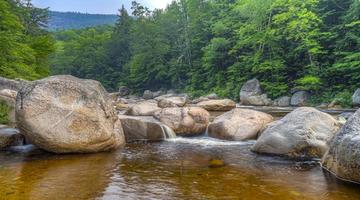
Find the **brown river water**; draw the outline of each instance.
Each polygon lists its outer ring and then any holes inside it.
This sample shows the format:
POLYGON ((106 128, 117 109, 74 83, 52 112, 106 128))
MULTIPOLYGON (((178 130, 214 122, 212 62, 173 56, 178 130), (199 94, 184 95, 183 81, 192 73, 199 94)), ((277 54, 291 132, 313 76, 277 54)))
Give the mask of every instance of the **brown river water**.
MULTIPOLYGON (((27 146, 16 148, 11 151, 0 152, 0 200, 83 200, 87 199, 104 200, 151 200, 155 199, 174 200, 298 200, 360 200, 360 185, 345 183, 337 180, 331 175, 321 169, 318 160, 302 161, 289 160, 281 157, 260 155, 253 153, 250 149, 255 141, 243 142, 232 142, 213 139, 204 136, 193 138, 177 138, 158 143, 136 144, 129 144, 124 148, 113 152, 79 155, 55 155, 27 146)), ((212 113, 213 117, 222 113, 212 113)))
POLYGON ((159 143, 137 144, 128 145, 123 149, 114 152, 82 155, 54 155, 37 150, 30 151, 31 147, 25 147, 14 152, 0 152, 0 199, 13 200, 21 199, 50 200, 62 199, 67 200, 97 199, 101 200, 124 199, 202 199, 278 200, 289 199, 340 200, 344 199, 355 200, 360 199, 360 186, 338 181, 321 169, 317 161, 294 161, 279 157, 258 155, 250 151, 250 147, 255 142, 227 142, 203 137, 198 138, 177 138, 159 143), (214 162, 221 165, 213 165, 214 162))

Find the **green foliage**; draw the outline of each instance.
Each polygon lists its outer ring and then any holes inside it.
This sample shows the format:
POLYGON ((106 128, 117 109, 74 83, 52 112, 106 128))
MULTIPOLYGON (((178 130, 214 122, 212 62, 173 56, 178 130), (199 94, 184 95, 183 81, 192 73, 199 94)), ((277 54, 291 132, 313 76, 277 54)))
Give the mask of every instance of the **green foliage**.
POLYGON ((25 3, 13 0, 2 0, 0 3, 0 70, 0 76, 11 78, 20 78, 32 80, 44 77, 49 75, 48 60, 48 56, 53 50, 53 39, 47 32, 42 29, 47 20, 47 10, 33 7, 30 1, 24 1, 25 3))
POLYGON ((6 102, 0 101, 0 124, 8 124, 9 122, 9 117, 8 115, 10 111, 10 107, 5 103, 6 102))
POLYGON ((102 81, 109 90, 116 90, 119 85, 126 85, 139 93, 146 89, 175 89, 188 92, 194 97, 214 92, 223 97, 238 99, 241 86, 249 79, 256 78, 260 80, 265 91, 272 99, 289 94, 290 89, 296 88, 310 91, 316 96, 316 100, 329 101, 333 98, 340 98, 343 105, 349 105, 346 99, 348 92, 360 87, 360 4, 358 0, 243 0, 179 0, 171 3, 166 9, 152 11, 136 2, 132 2, 132 18, 124 8, 120 9, 119 19, 113 29, 104 27, 96 29, 86 29, 78 31, 64 31, 56 33, 57 43, 57 50, 52 60, 53 73, 69 73, 82 77, 92 78, 102 81), (334 90, 343 92, 338 94, 334 90))

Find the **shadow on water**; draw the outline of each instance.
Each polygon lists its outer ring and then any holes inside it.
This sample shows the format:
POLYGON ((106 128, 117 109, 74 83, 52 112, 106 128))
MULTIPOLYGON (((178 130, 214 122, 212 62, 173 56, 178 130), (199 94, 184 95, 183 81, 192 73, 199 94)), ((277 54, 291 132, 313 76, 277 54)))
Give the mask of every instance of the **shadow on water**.
POLYGON ((360 199, 360 187, 356 185, 341 183, 322 171, 317 161, 295 161, 282 158, 259 155, 252 153, 250 149, 254 142, 228 142, 202 137, 189 139, 178 138, 159 143, 139 144, 129 144, 122 150, 114 152, 89 155, 54 155, 43 152, 19 153, 0 152, 0 199, 34 199, 38 200, 49 199, 101 199, 105 200, 122 199, 249 199, 264 200, 287 199, 314 199, 327 200, 360 199))

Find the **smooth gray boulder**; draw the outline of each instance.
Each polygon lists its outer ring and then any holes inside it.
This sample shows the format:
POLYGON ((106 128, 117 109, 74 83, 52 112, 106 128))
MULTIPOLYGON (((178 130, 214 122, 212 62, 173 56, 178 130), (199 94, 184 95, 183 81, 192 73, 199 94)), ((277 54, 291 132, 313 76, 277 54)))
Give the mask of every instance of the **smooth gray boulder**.
POLYGON ((145 90, 143 94, 143 99, 147 100, 152 99, 154 98, 153 93, 153 92, 149 90, 145 90))
POLYGON ((41 80, 32 82, 19 90, 16 101, 16 115, 17 125, 21 133, 35 145, 47 151, 57 153, 89 153, 112 150, 117 148, 125 144, 125 140, 121 123, 116 114, 108 94, 99 82, 91 80, 81 79, 71 76, 53 76, 41 80))
POLYGON ((360 183, 360 108, 346 123, 332 141, 329 149, 322 159, 322 167, 336 175, 338 178, 343 179, 349 181, 360 183))
POLYGON ((11 128, 6 127, 2 127, 1 129, 0 127, 0 150, 6 149, 13 146, 18 146, 23 145, 25 140, 23 135, 20 134, 19 130, 11 128))
POLYGON ((171 138, 176 137, 176 135, 173 130, 172 130, 168 127, 152 117, 138 117, 140 116, 135 117, 133 116, 119 115, 120 121, 121 121, 125 136, 127 142, 129 143, 139 141, 147 141, 152 142, 157 141, 161 141, 167 138, 171 138))
POLYGON ((268 98, 266 94, 263 94, 260 84, 260 82, 256 79, 252 79, 248 81, 242 86, 240 93, 240 103, 244 105, 248 105, 265 106, 271 105, 271 99, 268 98))
POLYGON ((120 86, 119 88, 119 92, 118 92, 120 97, 126 96, 130 94, 130 89, 126 86, 120 86))
POLYGON ((253 110, 236 108, 215 118, 213 122, 209 125, 208 132, 209 136, 220 139, 236 141, 241 141, 253 139, 257 139, 258 135, 264 128, 267 124, 273 121, 273 117, 271 115, 261 112, 253 110))
POLYGON ((293 95, 291 98, 291 103, 290 101, 291 106, 306 106, 310 97, 310 94, 306 91, 299 91, 294 94, 293 95))
POLYGON ((173 108, 165 108, 155 114, 154 117, 164 124, 171 128, 177 135, 186 136, 201 135, 205 132, 209 123, 210 116, 209 112, 202 108, 194 107, 185 107, 183 108, 175 107, 173 108))
POLYGON ((279 120, 268 125, 268 126, 258 139, 254 146, 252 148, 253 151, 260 153, 280 155, 296 158, 321 158, 328 149, 331 140, 339 129, 340 125, 338 121, 335 118, 328 114, 321 112, 314 108, 305 107, 301 107, 290 113, 280 120, 279 120))
POLYGON ((274 100, 273 104, 274 106, 285 107, 289 107, 290 105, 291 97, 285 96, 281 97, 280 97, 275 100, 274 100))
POLYGON ((356 90, 352 97, 352 101, 354 106, 360 106, 360 88, 356 90))

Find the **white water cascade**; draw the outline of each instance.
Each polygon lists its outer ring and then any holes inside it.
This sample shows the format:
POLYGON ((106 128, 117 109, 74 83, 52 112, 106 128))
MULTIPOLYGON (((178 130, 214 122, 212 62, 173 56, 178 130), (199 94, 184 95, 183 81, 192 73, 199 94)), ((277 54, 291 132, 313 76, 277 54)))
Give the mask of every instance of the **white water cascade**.
POLYGON ((176 133, 169 127, 165 125, 161 125, 161 127, 163 134, 164 139, 169 139, 176 138, 176 133))

